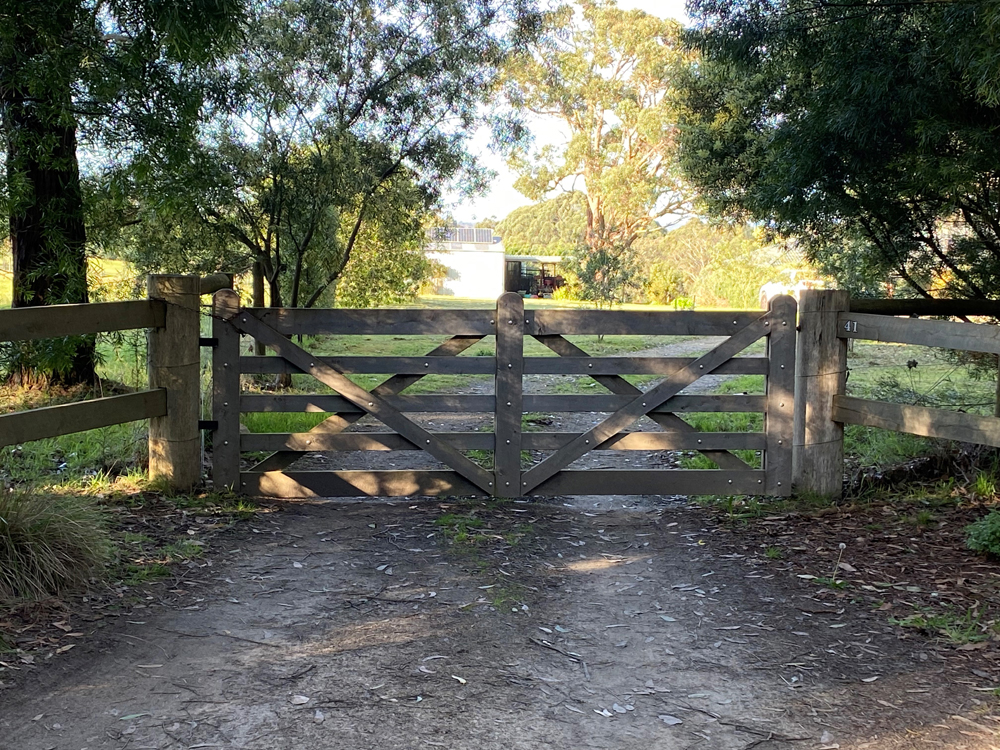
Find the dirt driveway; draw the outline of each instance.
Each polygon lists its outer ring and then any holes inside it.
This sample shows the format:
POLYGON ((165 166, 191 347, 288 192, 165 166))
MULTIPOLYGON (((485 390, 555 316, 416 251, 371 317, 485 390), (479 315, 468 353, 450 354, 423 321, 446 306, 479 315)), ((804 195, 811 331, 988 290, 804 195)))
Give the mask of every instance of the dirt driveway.
POLYGON ((161 750, 207 748, 475 748, 717 749, 999 747, 993 694, 975 690, 965 664, 957 665, 921 640, 899 640, 897 629, 864 604, 815 597, 816 587, 791 575, 776 577, 736 534, 710 524, 702 510, 678 504, 625 511, 527 503, 385 502, 288 504, 214 538, 199 566, 175 580, 149 587, 137 604, 100 627, 73 622, 86 636, 76 648, 53 656, 43 668, 0 675, 0 746, 6 750, 161 750))

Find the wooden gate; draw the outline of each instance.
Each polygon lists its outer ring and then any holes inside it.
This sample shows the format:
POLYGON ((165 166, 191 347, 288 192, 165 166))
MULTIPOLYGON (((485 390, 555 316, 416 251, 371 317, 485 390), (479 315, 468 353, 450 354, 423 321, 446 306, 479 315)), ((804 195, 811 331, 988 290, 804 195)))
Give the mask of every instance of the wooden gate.
POLYGON ((249 494, 283 497, 478 495, 507 497, 595 494, 790 494, 796 304, 791 297, 778 297, 767 312, 650 312, 575 310, 524 310, 520 296, 503 294, 494 310, 325 310, 242 308, 236 293, 226 290, 215 294, 213 344, 214 484, 249 494), (724 336, 724 340, 699 357, 593 357, 565 337, 578 334, 724 336), (316 356, 290 339, 294 334, 396 336, 437 334, 449 337, 422 357, 316 356), (698 451, 718 469, 579 469, 572 465, 592 451, 698 451), (256 411, 314 411, 331 415, 308 432, 240 434, 240 413, 256 411), (331 390, 327 393, 262 394, 241 391, 241 373, 305 373, 331 390), (493 375, 493 394, 410 395, 403 392, 428 375, 493 375), (298 471, 293 464, 304 455, 334 451, 390 451, 375 469, 298 471), (535 395, 523 392, 526 375, 586 375, 611 392, 605 395, 535 395), (700 432, 677 414, 687 412, 762 412, 762 432, 700 432), (764 395, 682 393, 703 375, 724 373, 765 375, 764 395), (594 415, 592 427, 575 433, 523 431, 524 414, 582 412, 594 415), (449 431, 429 428, 426 415, 493 414, 489 431, 449 431), (397 451, 425 451, 441 468, 390 469, 397 451), (277 356, 240 356, 241 333, 253 337, 277 356), (364 389, 347 376, 367 373, 392 374, 375 388, 364 389), (559 356, 525 356, 524 343, 529 336, 559 356), (623 374, 663 376, 645 391, 628 382, 623 374), (272 452, 268 458, 241 472, 241 452, 272 452), (458 356, 493 335, 496 348, 474 352, 494 356, 458 356), (761 339, 766 339, 765 356, 736 356, 761 339), (735 455, 734 450, 752 450, 760 457, 758 469, 735 455), (656 431, 631 429, 647 417, 656 431), (355 424, 368 415, 384 427, 371 433, 371 421, 355 424))

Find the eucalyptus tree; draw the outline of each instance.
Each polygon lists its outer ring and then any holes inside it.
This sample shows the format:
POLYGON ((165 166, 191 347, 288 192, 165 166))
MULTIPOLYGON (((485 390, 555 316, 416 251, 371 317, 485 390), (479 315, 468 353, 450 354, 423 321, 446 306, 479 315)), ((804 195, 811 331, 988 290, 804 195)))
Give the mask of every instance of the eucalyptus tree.
POLYGON ((182 226, 191 217, 237 244, 273 305, 312 306, 348 272, 360 243, 384 242, 380 255, 366 254, 368 262, 388 261, 366 276, 391 287, 419 266, 404 260, 423 236, 423 217, 446 187, 480 188, 485 178, 464 146, 468 135, 481 120, 501 64, 531 33, 535 16, 527 0, 263 0, 255 6, 243 48, 217 69, 216 88, 234 92, 230 102, 209 112, 200 137, 201 145, 183 172, 158 175, 154 182, 158 206, 182 226))
MULTIPOLYGON (((237 32, 242 10, 239 0, 0 0, 0 133, 4 142, 0 188, 0 210, 7 214, 14 273, 14 306, 25 306, 87 301, 85 216, 78 152, 82 148, 110 148, 122 160, 158 153, 158 158, 168 159, 178 156, 177 146, 190 133, 202 99, 197 87, 190 86, 189 72, 221 53, 237 32)), ((21 349, 13 354, 13 368, 55 379, 88 380, 94 375, 93 340, 76 338, 52 344, 40 361, 21 349)))
POLYGON ((703 58, 685 88, 687 111, 682 141, 683 164, 710 212, 755 222, 777 233, 799 237, 814 259, 857 289, 868 291, 893 275, 906 283, 915 294, 983 298, 1000 296, 1000 92, 996 46, 1000 10, 994 2, 829 2, 825 0, 697 0, 691 7, 697 26, 691 38, 703 58))
MULTIPOLYGON (((689 194, 681 179, 676 158, 678 111, 673 97, 675 82, 693 60, 680 41, 681 25, 635 10, 620 10, 612 0, 584 0, 575 5, 564 5, 546 15, 539 40, 507 67, 506 90, 511 103, 563 128, 569 135, 563 144, 546 144, 530 153, 524 149, 516 151, 511 165, 520 175, 515 187, 537 201, 559 186, 572 185, 586 195, 586 233, 582 251, 595 257, 581 260, 581 274, 601 273, 600 256, 627 275, 632 247, 637 238, 690 209, 689 194)), ((595 293, 608 286, 611 266, 603 281, 595 276, 595 293)))

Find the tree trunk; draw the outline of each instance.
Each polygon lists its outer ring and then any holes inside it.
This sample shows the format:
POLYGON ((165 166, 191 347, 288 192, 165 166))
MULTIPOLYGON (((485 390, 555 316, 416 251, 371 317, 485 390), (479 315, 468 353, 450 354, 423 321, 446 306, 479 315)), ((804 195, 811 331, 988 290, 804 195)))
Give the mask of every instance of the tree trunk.
MULTIPOLYGON (((76 126, 39 112, 39 105, 30 103, 24 91, 7 91, 5 131, 7 135, 7 168, 11 194, 9 223, 13 260, 13 307, 19 307, 88 302, 86 270, 86 235, 76 147, 76 126)), ((58 345, 69 347, 56 354, 38 356, 42 350, 34 347, 34 356, 25 348, 23 362, 18 368, 27 379, 68 383, 91 382, 95 377, 95 345, 93 337, 73 337, 58 345)))
MULTIPOLYGON (((262 265, 260 261, 255 261, 252 267, 253 291, 253 306, 260 308, 265 307, 265 296, 264 273, 262 265)), ((266 353, 266 347, 260 342, 255 340, 255 345, 254 353, 258 356, 264 356, 266 353)))

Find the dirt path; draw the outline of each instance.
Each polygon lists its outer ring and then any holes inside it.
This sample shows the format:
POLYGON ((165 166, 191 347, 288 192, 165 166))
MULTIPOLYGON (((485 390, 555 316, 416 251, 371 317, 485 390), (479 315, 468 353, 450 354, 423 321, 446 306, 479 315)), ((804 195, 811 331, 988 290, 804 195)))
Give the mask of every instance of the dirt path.
POLYGON ((0 746, 6 750, 170 750, 182 748, 470 748, 716 749, 997 747, 994 717, 984 716, 993 697, 956 682, 954 666, 923 643, 899 640, 895 629, 866 607, 814 598, 816 588, 792 577, 774 579, 729 531, 708 525, 701 511, 678 505, 637 511, 592 512, 562 506, 384 502, 292 504, 217 537, 200 569, 179 583, 155 586, 108 624, 86 634, 80 645, 34 670, 0 673, 0 746))

